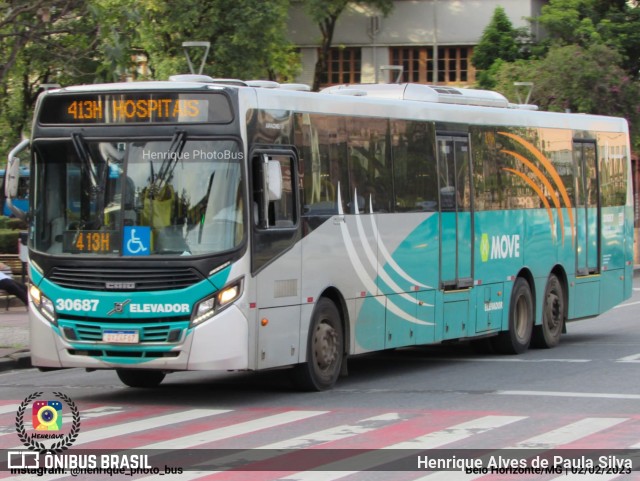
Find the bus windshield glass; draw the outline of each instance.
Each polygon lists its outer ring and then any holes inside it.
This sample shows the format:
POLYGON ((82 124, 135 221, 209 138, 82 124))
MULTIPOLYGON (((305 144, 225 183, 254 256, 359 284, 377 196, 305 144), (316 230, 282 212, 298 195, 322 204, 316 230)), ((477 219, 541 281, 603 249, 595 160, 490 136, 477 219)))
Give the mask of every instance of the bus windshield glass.
POLYGON ((235 141, 188 139, 184 132, 179 132, 171 139, 155 140, 99 141, 76 134, 64 140, 43 140, 34 143, 35 157, 35 189, 38 194, 34 199, 32 247, 37 251, 53 254, 114 256, 190 255, 215 254, 233 249, 241 244, 244 236, 243 190, 241 161, 243 155, 235 141))

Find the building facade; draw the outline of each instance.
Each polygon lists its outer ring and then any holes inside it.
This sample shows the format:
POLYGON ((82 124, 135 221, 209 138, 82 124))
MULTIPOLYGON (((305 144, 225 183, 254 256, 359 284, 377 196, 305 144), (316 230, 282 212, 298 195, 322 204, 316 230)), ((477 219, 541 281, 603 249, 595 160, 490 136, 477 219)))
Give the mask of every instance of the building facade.
MULTIPOLYGON (((395 0, 392 12, 386 17, 363 5, 350 4, 337 21, 327 71, 323 73, 323 86, 347 83, 384 83, 396 81, 446 85, 468 86, 475 84, 475 70, 471 62, 474 46, 478 44, 484 30, 490 22, 496 7, 502 6, 515 28, 532 27, 528 19, 539 15, 545 0, 395 0)), ((289 30, 290 40, 300 48, 303 69, 297 81, 311 85, 321 37, 320 29, 307 15, 302 4, 294 3, 290 11, 289 30)))

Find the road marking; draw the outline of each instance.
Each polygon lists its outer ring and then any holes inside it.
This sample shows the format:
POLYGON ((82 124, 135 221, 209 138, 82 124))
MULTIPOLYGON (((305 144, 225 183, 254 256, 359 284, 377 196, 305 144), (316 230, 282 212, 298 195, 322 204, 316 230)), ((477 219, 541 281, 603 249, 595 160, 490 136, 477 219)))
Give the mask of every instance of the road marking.
MULTIPOLYGON (((628 418, 586 418, 551 431, 535 436, 509 447, 501 448, 505 450, 514 449, 534 449, 547 450, 569 443, 611 427, 628 420, 628 418)), ((485 476, 485 474, 474 474, 462 472, 441 471, 419 478, 413 481, 471 481, 485 476)), ((564 475, 563 477, 557 479, 565 479, 564 475)), ((606 480, 612 478, 602 478, 606 480)))
POLYGON ((382 415, 361 420, 353 424, 347 424, 338 426, 299 437, 281 441, 262 446, 257 449, 302 449, 322 443, 338 441, 349 437, 370 432, 382 428, 390 422, 402 421, 402 419, 398 413, 387 413, 382 415))
MULTIPOLYGON (((116 413, 122 412, 122 407, 108 406, 101 406, 83 410, 80 414, 81 421, 87 419, 99 417, 116 413)), ((69 425, 73 420, 72 414, 68 413, 62 416, 64 426, 65 425, 69 425)), ((15 435, 15 429, 11 429, 6 432, 0 432, 0 437, 11 434, 15 435)), ((5 406, 0 407, 0 414, 5 414, 9 411, 4 410, 5 406)), ((14 406, 12 410, 16 413, 18 408, 14 406)))
MULTIPOLYGON (((394 444, 372 452, 350 457, 349 462, 354 463, 362 469, 367 469, 396 460, 407 455, 401 454, 394 450, 420 450, 433 449, 447 444, 465 439, 471 436, 484 433, 493 429, 502 427, 527 418, 526 416, 503 416, 489 415, 453 426, 443 430, 429 433, 411 440, 394 444)), ((280 479, 286 480, 307 481, 334 481, 359 472, 357 471, 337 471, 344 462, 340 461, 317 467, 313 471, 296 473, 280 479)))
MULTIPOLYGON (((299 437, 252 448, 250 453, 242 452, 238 455, 231 455, 215 459, 216 466, 220 466, 220 470, 214 471, 198 472, 186 471, 181 474, 179 479, 187 481, 201 477, 203 473, 210 476, 224 471, 222 466, 232 467, 238 464, 239 456, 245 461, 255 462, 267 460, 273 457, 273 452, 268 450, 287 450, 311 448, 323 443, 338 441, 353 436, 367 433, 384 427, 389 424, 404 420, 398 413, 386 413, 381 415, 361 420, 353 424, 345 424, 299 437)), ((145 481, 166 480, 166 475, 144 477, 145 481)))
POLYGON ((260 430, 266 429, 328 413, 328 411, 289 411, 257 419, 228 426, 164 441, 146 445, 140 449, 177 449, 192 448, 202 444, 218 441, 232 437, 251 433, 260 430))
POLYGON ((640 362, 640 354, 634 354, 636 355, 632 355, 617 359, 616 362, 623 362, 621 363, 630 362, 640 362))
MULTIPOLYGON (((159 426, 165 426, 194 420, 206 417, 218 415, 230 412, 230 410, 200 409, 194 409, 181 412, 174 412, 164 415, 146 418, 139 421, 132 421, 122 424, 86 431, 80 430, 78 438, 72 445, 76 446, 89 443, 111 437, 124 436, 137 432, 153 429, 159 426)), ((19 449, 20 447, 10 448, 13 449, 19 449)))
MULTIPOLYGON (((290 411, 253 420, 178 438, 137 447, 138 450, 157 449, 165 449, 169 450, 191 448, 203 443, 210 442, 273 427, 327 413, 329 411, 290 411)), ((123 426, 119 425, 91 431, 87 434, 101 433, 106 437, 128 434, 137 430, 151 429, 155 427, 196 419, 202 417, 231 412, 231 410, 216 410, 196 409, 191 411, 179 412, 163 416, 148 418, 140 422, 144 424, 144 429, 137 429, 138 422, 130 422, 123 426)), ((186 471, 175 478, 184 481, 214 474, 216 473, 211 471, 186 471)), ((41 477, 42 481, 51 481, 61 479, 69 475, 62 476, 53 475, 41 477)), ((161 477, 150 476, 143 479, 172 479, 168 474, 161 477)), ((75 442, 74 445, 82 444, 91 441, 75 442)))
POLYGON ((504 395, 538 396, 565 397, 595 398, 616 399, 640 399, 640 395, 633 394, 611 393, 600 393, 578 392, 568 392, 546 391, 532 391, 502 390, 500 391, 494 391, 493 394, 504 395))
POLYGON ((614 309, 630 306, 636 305, 640 304, 640 301, 635 301, 637 302, 633 302, 622 304, 621 304, 614 306, 614 309))
POLYGON ((573 442, 584 437, 591 435, 614 426, 628 420, 628 418, 585 418, 578 421, 548 432, 530 438, 520 442, 510 447, 504 448, 505 450, 512 449, 543 449, 545 450, 573 442))
POLYGON ((1 414, 12 413, 10 412, 16 413, 18 409, 18 405, 9 404, 11 405, 6 405, 0 406, 0 416, 1 414))
POLYGON ((543 363, 550 362, 573 363, 583 363, 592 362, 592 359, 573 359, 555 358, 533 359, 527 359, 507 357, 479 357, 465 358, 453 357, 449 358, 445 357, 439 357, 435 358, 429 357, 428 360, 439 361, 452 361, 477 362, 499 362, 522 363, 543 363))

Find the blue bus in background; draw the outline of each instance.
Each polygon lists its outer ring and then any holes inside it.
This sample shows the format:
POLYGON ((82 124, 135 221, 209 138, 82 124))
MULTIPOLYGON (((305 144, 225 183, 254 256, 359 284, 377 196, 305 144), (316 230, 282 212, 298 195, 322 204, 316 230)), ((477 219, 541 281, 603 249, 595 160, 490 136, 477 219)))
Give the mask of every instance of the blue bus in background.
MULTIPOLYGON (((16 198, 12 200, 14 206, 15 206, 24 212, 28 212, 29 208, 29 193, 30 171, 29 167, 20 167, 20 174, 18 190, 18 194, 16 198)), ((14 216, 5 202, 3 204, 2 215, 10 217, 14 216)), ((4 199, 5 169, 0 169, 0 184, 3 186, 2 193, 4 199)))

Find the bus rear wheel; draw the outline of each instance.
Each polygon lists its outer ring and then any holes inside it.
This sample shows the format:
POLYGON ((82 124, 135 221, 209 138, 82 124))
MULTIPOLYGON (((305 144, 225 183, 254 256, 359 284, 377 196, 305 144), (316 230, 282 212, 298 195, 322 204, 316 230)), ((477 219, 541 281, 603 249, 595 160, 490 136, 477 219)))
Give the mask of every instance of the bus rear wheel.
POLYGON ((562 284, 556 275, 551 274, 548 279, 545 289, 542 317, 542 325, 534 327, 532 345, 539 348, 551 348, 556 346, 559 342, 563 330, 565 319, 565 300, 562 284))
POLYGON ((149 370, 118 369, 116 371, 119 378, 126 386, 137 388, 150 388, 157 387, 162 382, 165 377, 165 373, 161 371, 149 370))
POLYGON ((523 278, 519 277, 515 281, 512 292, 509 309, 509 327, 508 331, 502 332, 497 336, 492 339, 494 347, 497 352, 504 354, 521 354, 527 350, 531 341, 534 319, 533 299, 530 287, 527 281, 523 278))
POLYGON ((306 391, 319 391, 331 389, 340 375, 344 349, 344 340, 341 317, 338 310, 333 302, 327 298, 321 298, 316 306, 310 325, 307 346, 307 361, 294 367, 294 381, 299 388, 306 391))

